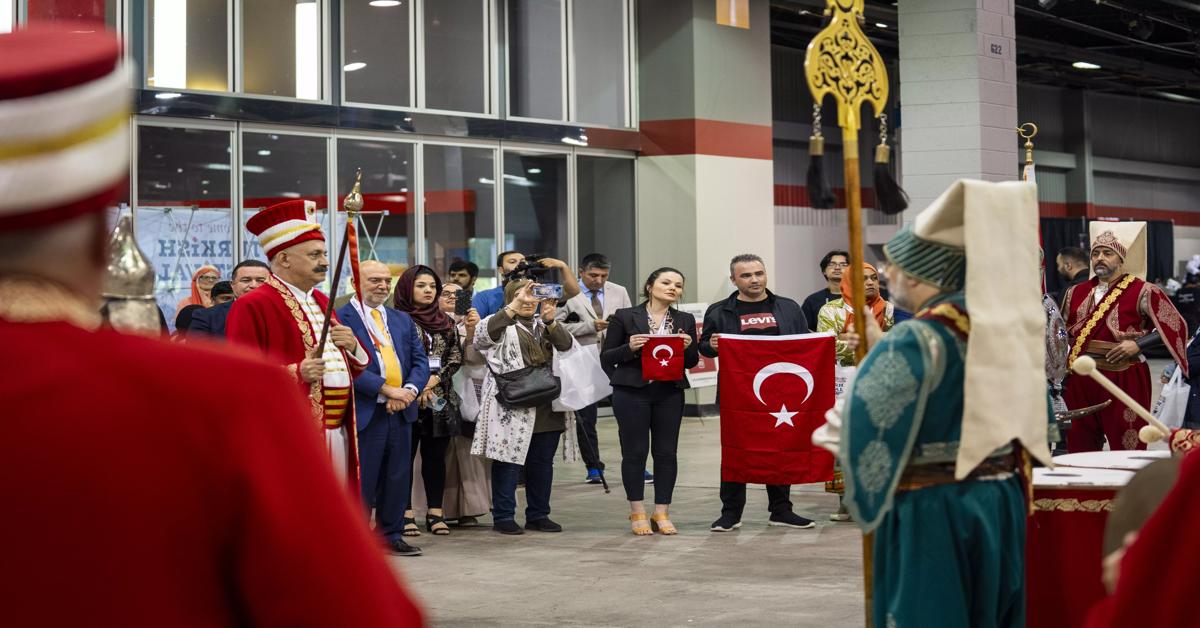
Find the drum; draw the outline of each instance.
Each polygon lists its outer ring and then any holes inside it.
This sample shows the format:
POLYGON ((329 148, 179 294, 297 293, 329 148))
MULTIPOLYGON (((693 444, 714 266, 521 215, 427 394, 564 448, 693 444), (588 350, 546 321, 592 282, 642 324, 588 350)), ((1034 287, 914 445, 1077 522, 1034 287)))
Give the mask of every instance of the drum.
MULTIPOLYGON (((1031 628, 1070 628, 1082 625, 1089 608, 1106 595, 1101 580, 1102 548, 1106 521, 1116 492, 1133 478, 1133 471, 1117 468, 1060 467, 1054 469, 1034 468, 1033 493, 1034 514, 1028 520, 1026 555, 1027 625, 1031 628)), ((1121 457, 1109 457, 1107 464, 1137 464, 1121 457)), ((1094 454, 1148 454, 1143 452, 1090 452, 1094 454)), ((1074 454, 1054 459, 1082 456, 1089 454, 1074 454)))
POLYGON ((1056 466, 1079 468, 1106 469, 1116 469, 1132 471, 1137 471, 1157 460, 1168 458, 1172 453, 1168 450, 1124 450, 1122 451, 1098 451, 1069 454, 1054 457, 1053 461, 1056 466))

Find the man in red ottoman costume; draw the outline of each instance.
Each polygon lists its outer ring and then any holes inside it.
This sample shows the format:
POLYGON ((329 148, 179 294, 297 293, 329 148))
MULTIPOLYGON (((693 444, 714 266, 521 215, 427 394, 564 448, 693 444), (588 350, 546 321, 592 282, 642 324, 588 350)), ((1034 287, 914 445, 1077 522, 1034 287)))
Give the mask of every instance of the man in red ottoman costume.
POLYGON ((154 269, 133 240, 128 215, 122 218, 108 254, 106 212, 128 185, 130 75, 117 38, 90 25, 37 25, 0 36, 0 348, 0 393, 4 430, 0 443, 0 537, 6 540, 0 568, 2 623, 7 626, 172 627, 267 626, 419 626, 422 615, 396 579, 329 466, 292 380, 279 368, 246 351, 181 345, 100 328, 101 293, 106 293, 109 317, 157 330, 159 313, 153 297, 154 269))
POLYGON ((315 205, 312 201, 294 200, 272 206, 256 214, 246 224, 247 229, 258 237, 271 265, 272 274, 265 285, 236 300, 228 315, 227 334, 230 341, 256 347, 272 361, 282 364, 308 399, 315 429, 321 429, 336 473, 350 484, 354 495, 359 494, 356 437, 351 379, 369 364, 370 358, 359 344, 351 329, 339 323, 334 315, 324 347, 317 348, 330 298, 314 288, 324 280, 329 268, 325 239, 315 216, 315 205))
MULTIPOLYGON (((1061 310, 1067 325, 1070 342, 1069 363, 1082 355, 1091 355, 1105 375, 1146 408, 1150 406, 1152 389, 1148 364, 1141 354, 1147 348, 1163 342, 1186 376, 1188 367, 1186 356, 1187 329, 1182 317, 1161 289, 1139 277, 1145 273, 1145 222, 1093 222, 1091 258, 1094 277, 1067 289, 1061 310)), ((1124 404, 1114 400, 1108 407, 1090 416, 1074 420, 1067 436, 1067 448, 1071 453, 1102 450, 1106 438, 1111 450, 1146 449, 1137 433, 1146 423, 1124 404)), ((1067 379, 1064 398, 1069 408, 1082 408, 1102 403, 1112 397, 1090 377, 1072 374, 1067 379)))

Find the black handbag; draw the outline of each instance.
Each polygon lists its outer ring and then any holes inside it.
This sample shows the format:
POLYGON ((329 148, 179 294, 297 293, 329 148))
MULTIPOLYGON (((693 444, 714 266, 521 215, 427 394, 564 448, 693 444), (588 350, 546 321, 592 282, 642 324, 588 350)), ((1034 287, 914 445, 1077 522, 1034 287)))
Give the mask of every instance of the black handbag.
POLYGON ((506 373, 492 373, 497 386, 496 400, 505 408, 535 408, 551 402, 561 395, 561 381, 553 372, 549 364, 538 366, 530 366, 506 373))

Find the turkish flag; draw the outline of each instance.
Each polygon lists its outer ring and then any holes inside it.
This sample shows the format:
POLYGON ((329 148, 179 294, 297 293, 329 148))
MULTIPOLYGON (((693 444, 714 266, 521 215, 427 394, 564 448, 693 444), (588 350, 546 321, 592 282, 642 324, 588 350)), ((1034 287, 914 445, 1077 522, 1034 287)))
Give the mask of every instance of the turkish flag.
POLYGON ((811 433, 825 422, 824 415, 835 402, 835 348, 833 334, 823 333, 783 336, 720 335, 719 386, 723 481, 781 485, 821 482, 832 479, 833 457, 831 453, 812 444, 811 433))
POLYGON ((677 381, 684 378, 684 343, 682 337, 674 336, 650 336, 642 349, 642 371, 645 381, 677 381))

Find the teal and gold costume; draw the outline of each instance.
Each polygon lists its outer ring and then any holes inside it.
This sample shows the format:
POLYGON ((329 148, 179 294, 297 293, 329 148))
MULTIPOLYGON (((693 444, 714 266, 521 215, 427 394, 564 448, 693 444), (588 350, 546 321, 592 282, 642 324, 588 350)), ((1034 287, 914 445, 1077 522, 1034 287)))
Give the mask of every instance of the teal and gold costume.
POLYGON ((1011 447, 1004 448, 982 464, 982 471, 995 471, 984 478, 953 482, 953 470, 962 426, 964 365, 969 322, 962 293, 940 295, 912 320, 899 323, 866 357, 850 390, 841 447, 846 490, 845 501, 853 517, 867 531, 874 531, 874 625, 889 628, 940 626, 1009 627, 1024 626, 1024 588, 1025 504, 1020 480, 1012 471, 1011 447))

